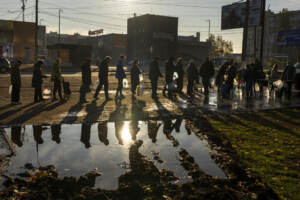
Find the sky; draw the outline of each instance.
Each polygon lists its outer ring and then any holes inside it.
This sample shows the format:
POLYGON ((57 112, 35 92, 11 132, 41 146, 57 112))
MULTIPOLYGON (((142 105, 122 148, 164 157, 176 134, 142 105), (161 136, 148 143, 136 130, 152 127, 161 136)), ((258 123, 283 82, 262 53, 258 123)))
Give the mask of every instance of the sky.
MULTIPOLYGON (((237 1, 231 0, 39 0, 39 15, 40 23, 47 26, 47 32, 54 31, 58 31, 58 10, 62 8, 61 19, 61 33, 71 34, 78 33, 83 35, 87 35, 89 30, 93 30, 104 29, 104 34, 111 33, 127 33, 127 18, 132 17, 135 12, 137 15, 152 14, 174 16, 179 18, 179 35, 194 35, 199 31, 201 41, 205 41, 208 37, 208 20, 211 20, 211 34, 220 35, 226 40, 233 41, 234 53, 240 53, 242 48, 242 29, 234 29, 221 31, 221 6, 229 4, 237 1)), ((15 20, 22 20, 21 6, 22 6, 21 0, 0 0, 1 4, 0 11, 0 19, 15 20)), ((300 0, 267 0, 266 8, 278 13, 283 8, 287 8, 290 10, 300 10, 300 0)), ((26 4, 25 21, 33 22, 35 19, 35 0, 27 0, 26 4)))

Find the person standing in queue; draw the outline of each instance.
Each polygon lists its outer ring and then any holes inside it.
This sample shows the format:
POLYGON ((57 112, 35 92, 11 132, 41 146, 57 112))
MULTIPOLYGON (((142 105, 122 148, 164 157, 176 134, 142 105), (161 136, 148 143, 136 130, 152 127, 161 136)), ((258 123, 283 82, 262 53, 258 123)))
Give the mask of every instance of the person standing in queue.
POLYGON ((49 78, 43 74, 41 69, 43 65, 43 62, 41 61, 37 61, 37 62, 34 66, 32 82, 32 87, 35 88, 34 97, 34 101, 35 103, 45 100, 43 99, 42 90, 43 78, 49 78))
POLYGON ((203 85, 204 89, 204 93, 206 97, 207 96, 209 95, 209 91, 210 83, 211 78, 213 78, 215 71, 214 66, 212 62, 212 60, 211 62, 207 56, 206 60, 201 67, 200 71, 200 75, 202 78, 203 85))
POLYGON ((130 72, 131 74, 131 79, 132 95, 132 99, 136 98, 135 97, 136 92, 137 88, 137 87, 140 83, 140 77, 141 71, 139 67, 139 61, 137 60, 135 60, 132 68, 130 72))
POLYGON ((184 75, 183 62, 182 58, 178 58, 176 66, 176 70, 174 70, 178 73, 177 86, 177 92, 180 94, 184 93, 182 92, 184 80, 184 75))
POLYGON ((89 103, 88 102, 86 99, 86 93, 90 92, 90 86, 92 82, 91 77, 91 59, 89 58, 88 57, 82 66, 81 65, 82 75, 82 84, 80 90, 80 102, 81 104, 85 103, 89 103))
POLYGON ((158 78, 161 77, 162 77, 162 75, 159 68, 158 58, 157 57, 151 62, 149 72, 149 78, 151 82, 152 92, 152 98, 156 98, 157 96, 157 92, 158 78))
POLYGON ((289 64, 284 70, 281 80, 284 82, 284 87, 280 90, 279 94, 279 98, 282 98, 283 93, 285 93, 285 97, 289 100, 291 100, 292 94, 292 85, 295 79, 296 72, 296 68, 293 65, 289 64))
POLYGON ((61 73, 61 59, 57 58, 52 68, 51 79, 54 83, 53 96, 53 101, 57 101, 56 94, 58 92, 61 102, 63 100, 62 93, 62 81, 63 79, 61 73))
POLYGON ((11 82, 12 88, 11 99, 11 103, 12 105, 16 105, 21 104, 20 101, 20 96, 21 80, 21 76, 19 67, 22 65, 21 61, 15 61, 12 66, 10 76, 11 74, 11 82))
POLYGON ((116 93, 115 98, 121 98, 121 99, 125 98, 123 94, 122 95, 123 87, 123 79, 127 78, 126 77, 126 75, 124 69, 124 62, 125 58, 124 56, 120 56, 120 60, 118 62, 116 72, 116 77, 118 80, 118 87, 116 93))
POLYGON ((102 61, 98 67, 99 67, 99 72, 98 76, 99 80, 99 85, 97 87, 94 97, 94 99, 97 99, 100 91, 104 85, 105 96, 107 101, 111 100, 111 97, 110 99, 108 91, 109 85, 108 74, 109 68, 109 64, 111 60, 111 57, 107 56, 106 56, 103 61, 102 61))
POLYGON ((188 80, 187 89, 187 95, 191 97, 195 96, 193 94, 194 85, 195 81, 198 81, 199 79, 198 75, 198 71, 193 59, 190 62, 189 66, 187 70, 187 76, 188 80))
POLYGON ((174 57, 170 57, 168 61, 165 66, 165 86, 163 91, 163 95, 166 96, 166 91, 168 86, 168 97, 171 98, 173 93, 169 87, 173 80, 173 75, 175 70, 174 61, 174 57))

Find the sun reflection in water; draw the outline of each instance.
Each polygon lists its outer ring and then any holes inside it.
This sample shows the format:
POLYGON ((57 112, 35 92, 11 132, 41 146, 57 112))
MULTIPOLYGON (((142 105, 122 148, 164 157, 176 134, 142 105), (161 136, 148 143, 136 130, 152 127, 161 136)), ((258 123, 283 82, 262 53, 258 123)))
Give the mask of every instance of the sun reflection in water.
POLYGON ((123 141, 123 143, 127 144, 131 142, 132 138, 130 132, 129 126, 129 122, 125 122, 121 133, 121 137, 123 141))

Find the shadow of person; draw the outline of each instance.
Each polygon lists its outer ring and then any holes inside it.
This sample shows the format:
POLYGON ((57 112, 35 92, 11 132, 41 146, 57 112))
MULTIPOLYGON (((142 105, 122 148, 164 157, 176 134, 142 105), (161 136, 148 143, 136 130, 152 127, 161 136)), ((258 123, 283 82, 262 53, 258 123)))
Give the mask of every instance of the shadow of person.
POLYGON ((38 125, 39 126, 33 125, 33 130, 34 140, 35 140, 37 144, 43 144, 44 142, 41 136, 42 136, 43 128, 42 126, 38 125))
POLYGON ((183 120, 182 118, 178 118, 178 120, 177 118, 173 126, 173 130, 174 128, 177 133, 181 132, 180 131, 180 130, 183 120))
POLYGON ((123 105, 122 103, 122 99, 115 99, 115 111, 110 114, 109 121, 124 121, 126 117, 126 113, 128 110, 128 108, 126 104, 123 105))
POLYGON ((176 147, 180 144, 179 143, 172 135, 172 132, 174 128, 174 126, 171 119, 166 119, 168 120, 164 120, 163 133, 166 135, 167 139, 171 141, 174 147, 176 147))
POLYGON ((97 108, 97 104, 96 100, 93 100, 90 104, 86 105, 86 109, 87 115, 84 120, 84 122, 90 123, 94 123, 98 121, 99 119, 99 118, 103 112, 106 104, 110 101, 106 100, 98 107, 97 108))
POLYGON ((109 141, 107 137, 108 135, 108 130, 107 121, 105 122, 99 122, 98 125, 98 137, 100 141, 101 142, 107 146, 109 145, 109 141))
POLYGON ((23 142, 21 136, 21 134, 22 126, 12 126, 11 129, 11 138, 14 144, 15 143, 18 147, 22 147, 23 146, 23 142))
POLYGON ((124 122, 122 121, 116 121, 115 124, 115 135, 120 145, 123 145, 122 133, 124 125, 124 122))
POLYGON ((138 132, 140 131, 139 124, 137 120, 132 120, 130 123, 130 132, 132 140, 135 141, 137 137, 138 132))
POLYGON ((61 142, 60 133, 61 135, 61 125, 53 125, 52 127, 51 125, 52 140, 56 142, 58 144, 62 143, 61 142))
POLYGON ((156 143, 157 139, 158 129, 159 131, 159 129, 162 124, 160 122, 158 125, 158 122, 153 120, 149 120, 148 123, 148 135, 149 137, 152 141, 152 143, 156 143))
POLYGON ((91 146, 90 142, 91 130, 91 124, 83 123, 81 127, 81 137, 80 141, 85 145, 85 148, 89 149, 91 146))

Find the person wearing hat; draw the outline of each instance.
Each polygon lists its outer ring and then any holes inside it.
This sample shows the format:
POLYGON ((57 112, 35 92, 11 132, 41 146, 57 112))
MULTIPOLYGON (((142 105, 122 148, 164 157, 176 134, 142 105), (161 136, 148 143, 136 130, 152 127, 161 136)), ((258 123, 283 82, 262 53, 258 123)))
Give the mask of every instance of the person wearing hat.
POLYGON ((99 84, 98 85, 95 93, 94 98, 97 99, 98 95, 104 85, 105 97, 106 95, 106 100, 111 100, 111 98, 109 96, 108 90, 109 86, 108 75, 109 68, 109 64, 111 60, 111 57, 108 56, 107 55, 99 65, 99 72, 98 76, 99 80, 99 84))
POLYGON ((34 66, 32 81, 32 87, 35 89, 34 94, 34 103, 39 102, 45 100, 43 99, 42 90, 43 78, 49 78, 43 74, 41 69, 43 65, 43 62, 41 61, 37 61, 34 66))
POLYGON ((21 77, 20 70, 19 68, 22 63, 20 62, 22 61, 14 61, 11 70, 11 83, 12 87, 11 100, 12 105, 15 105, 20 104, 20 95, 21 81, 21 77))

